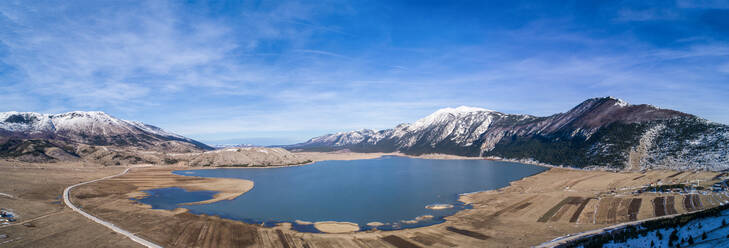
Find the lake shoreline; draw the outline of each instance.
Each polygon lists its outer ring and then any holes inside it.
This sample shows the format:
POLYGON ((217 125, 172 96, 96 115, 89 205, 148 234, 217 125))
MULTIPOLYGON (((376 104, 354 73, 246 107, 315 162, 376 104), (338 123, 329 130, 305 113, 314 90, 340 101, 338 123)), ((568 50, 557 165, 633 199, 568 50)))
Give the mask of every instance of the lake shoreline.
POLYGON ((207 204, 221 201, 234 199, 242 195, 254 188, 254 182, 250 180, 227 178, 210 178, 194 176, 180 175, 172 173, 174 170, 168 171, 164 170, 149 170, 148 177, 142 180, 128 180, 138 188, 126 195, 131 198, 139 199, 149 196, 145 191, 148 190, 177 187, 189 191, 212 191, 216 192, 211 199, 200 201, 183 203, 179 205, 196 205, 207 204))
MULTIPOLYGON (((306 165, 324 161, 338 161, 361 160, 377 159, 389 156, 405 158, 437 160, 483 160, 512 163, 519 163, 511 161, 502 161, 477 157, 468 157, 440 154, 432 154, 417 156, 408 155, 400 153, 354 153, 348 152, 346 153, 337 152, 333 153, 306 153, 307 158, 311 158, 313 162, 306 165)), ((443 222, 428 224, 420 224, 420 222, 426 221, 430 222, 430 218, 421 218, 397 220, 391 223, 403 223, 399 224, 395 224, 395 230, 419 228, 426 226, 439 224, 443 222), (397 225, 410 225, 412 226, 399 227, 397 225)), ((183 170, 200 170, 219 169, 222 167, 207 167, 203 168, 195 167, 186 167, 182 168, 178 167, 169 173, 184 176, 194 176, 179 172, 183 170)), ((299 167, 305 165, 288 165, 286 166, 254 167, 223 167, 223 169, 245 169, 249 168, 264 169, 270 169, 292 167, 299 167)), ((453 208, 453 204, 464 205, 465 206, 469 204, 463 200, 462 196, 465 192, 454 193, 455 201, 448 204, 449 208, 442 208, 447 209, 453 208)), ((445 218, 463 210, 468 209, 468 207, 437 218, 442 219, 445 223, 445 218)), ((371 229, 367 226, 361 224, 357 231, 367 231, 371 229)), ((258 223, 243 220, 232 217, 228 218, 232 220, 242 221, 246 223, 253 224, 258 223)), ((279 221, 269 220, 272 222, 284 222, 293 224, 297 221, 279 221)), ((497 190, 510 185, 508 184, 498 188, 484 190, 486 191, 493 190, 497 190)), ((332 232, 317 228, 319 231, 327 233, 335 233, 338 231, 332 232)), ((429 208, 427 204, 422 207, 431 210, 440 208, 429 208)), ((346 225, 345 230, 351 230, 351 225, 346 225)), ((431 202, 430 205, 440 202, 431 202)), ((541 173, 545 171, 540 171, 535 174, 541 173)), ((443 167, 449 165, 439 165, 443 167)), ((336 165, 340 167, 345 165, 336 165)), ((180 204, 183 205, 191 205, 189 204, 180 204)))
MULTIPOLYGON (((394 236, 422 246, 451 246, 478 247, 507 245, 517 247, 528 247, 538 245, 561 236, 593 230, 613 225, 606 213, 611 210, 603 207, 619 200, 643 200, 636 218, 641 220, 653 217, 653 200, 660 195, 647 193, 632 195, 628 190, 655 181, 711 180, 719 174, 714 172, 676 173, 676 171, 652 170, 645 172, 613 172, 594 170, 574 170, 554 168, 513 182, 508 186, 494 190, 469 194, 463 197, 470 198, 472 208, 460 211, 444 218, 442 223, 427 226, 394 230, 371 229, 350 233, 331 234, 327 233, 299 232, 288 225, 266 226, 201 214, 194 214, 180 209, 172 211, 147 208, 124 196, 136 188, 133 181, 147 179, 154 170, 164 171, 164 177, 187 177, 172 175, 173 170, 202 168, 167 166, 163 168, 142 168, 132 170, 120 180, 106 180, 83 186, 72 193, 83 208, 95 215, 100 215, 116 225, 135 232, 149 240, 167 246, 195 246, 197 240, 210 238, 211 233, 221 233, 222 242, 242 242, 256 246, 279 247, 283 241, 293 247, 313 243, 337 246, 359 247, 364 242, 378 246, 387 246, 387 237, 394 236), (539 221, 556 206, 571 198, 582 199, 587 203, 585 209, 569 204, 546 222, 539 221), (625 191, 614 195, 613 190, 625 191), (190 232, 180 230, 192 228, 190 232), (128 216, 142 216, 135 219, 128 216), (570 222, 576 216, 576 222, 570 222), (145 223, 139 222, 140 217, 145 223)), ((676 195, 678 214, 688 211, 681 207, 684 196, 676 195)), ((701 199, 707 209, 711 207, 710 199, 702 195, 701 199)), ((616 223, 623 223, 627 216, 620 215, 616 223)), ((67 173, 75 173, 71 168, 67 173)))
POLYGON ((304 166, 313 164, 317 162, 326 161, 338 161, 361 160, 381 158, 387 156, 392 156, 405 157, 419 159, 442 160, 483 160, 507 162, 533 165, 548 168, 560 168, 565 169, 584 170, 579 168, 552 165, 528 159, 508 159, 497 157, 474 157, 437 153, 417 155, 411 155, 399 152, 382 153, 382 152, 367 153, 353 152, 333 152, 291 152, 310 160, 310 162, 287 165, 261 166, 245 166, 205 167, 183 166, 174 166, 180 170, 195 169, 218 169, 222 168, 237 169, 241 168, 254 169, 282 168, 291 167, 304 166))
POLYGON ((411 155, 399 152, 381 153, 340 152, 337 151, 333 152, 294 152, 292 153, 305 156, 313 162, 296 165, 264 167, 260 168, 272 168, 296 166, 309 165, 321 161, 344 160, 350 160, 373 159, 380 158, 386 156, 395 156, 419 159, 446 160, 484 160, 506 162, 525 164, 538 166, 548 168, 557 168, 571 170, 591 171, 585 169, 573 167, 555 165, 544 163, 530 159, 511 159, 491 156, 487 157, 476 157, 455 155, 438 153, 415 155, 411 155))

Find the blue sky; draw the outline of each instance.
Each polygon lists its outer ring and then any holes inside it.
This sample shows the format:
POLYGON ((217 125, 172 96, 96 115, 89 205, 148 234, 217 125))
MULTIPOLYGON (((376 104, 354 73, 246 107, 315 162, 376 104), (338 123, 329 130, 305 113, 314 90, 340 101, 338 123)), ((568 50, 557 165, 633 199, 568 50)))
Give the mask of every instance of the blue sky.
POLYGON ((102 110, 120 118, 143 121, 209 143, 254 143, 266 145, 299 142, 320 134, 364 128, 381 129, 416 120, 440 108, 464 105, 482 107, 503 112, 542 115, 566 111, 587 98, 612 95, 633 103, 646 103, 687 112, 716 122, 729 123, 729 1, 663 1, 278 1, 208 2, 184 1, 0 1, 0 111, 28 111, 53 113, 76 110, 102 110))

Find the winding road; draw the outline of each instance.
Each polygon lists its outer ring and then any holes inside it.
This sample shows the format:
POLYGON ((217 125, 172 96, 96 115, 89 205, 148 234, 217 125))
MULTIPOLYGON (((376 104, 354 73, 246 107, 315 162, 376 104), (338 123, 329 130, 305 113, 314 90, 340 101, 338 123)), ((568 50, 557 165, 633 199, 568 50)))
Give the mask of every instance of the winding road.
POLYGON ((125 236, 138 243, 147 247, 154 248, 159 248, 163 247, 137 236, 132 233, 122 229, 109 222, 100 219, 84 211, 72 204, 69 197, 71 189, 78 186, 99 181, 108 179, 120 176, 125 174, 132 168, 128 168, 122 172, 118 174, 97 179, 85 182, 80 183, 70 186, 65 189, 63 193, 63 197, 64 203, 68 206, 74 211, 79 213, 95 222, 105 226, 114 231, 125 236))

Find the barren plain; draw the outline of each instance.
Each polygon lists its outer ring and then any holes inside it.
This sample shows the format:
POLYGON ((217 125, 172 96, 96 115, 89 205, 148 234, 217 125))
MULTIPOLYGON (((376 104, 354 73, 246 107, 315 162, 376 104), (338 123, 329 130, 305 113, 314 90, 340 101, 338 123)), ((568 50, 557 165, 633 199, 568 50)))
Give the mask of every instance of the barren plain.
MULTIPOLYGON (((447 222, 426 227, 393 231, 370 231, 333 234, 321 233, 302 233, 291 230, 289 224, 268 228, 212 216, 190 214, 183 209, 170 211, 152 209, 131 199, 140 196, 141 190, 176 186, 192 190, 214 190, 222 192, 216 200, 230 199, 247 191, 255 182, 234 179, 222 180, 174 175, 172 171, 191 167, 156 166, 134 168, 122 176, 81 186, 72 192, 72 201, 86 211, 155 243, 167 247, 224 247, 241 246, 264 247, 515 247, 534 246, 564 235, 592 230, 620 223, 695 211, 713 207, 729 200, 726 194, 666 193, 636 192, 644 186, 660 182, 665 185, 695 183, 706 188, 719 179, 720 173, 663 171, 633 172, 588 171, 554 168, 542 173, 513 182, 510 186, 497 190, 479 192, 461 196, 461 200, 472 205, 473 209, 465 210, 446 218, 447 222)), ((137 244, 65 208, 59 200, 62 190, 69 185, 118 173, 126 168, 118 167, 95 167, 57 164, 15 165, 0 163, 4 172, 0 174, 0 191, 13 197, 0 196, 0 207, 13 210, 18 216, 18 222, 0 227, 0 234, 8 234, 7 238, 0 240, 5 247, 135 247, 137 244)), ((311 160, 372 158, 391 154, 353 154, 309 153, 311 160)))

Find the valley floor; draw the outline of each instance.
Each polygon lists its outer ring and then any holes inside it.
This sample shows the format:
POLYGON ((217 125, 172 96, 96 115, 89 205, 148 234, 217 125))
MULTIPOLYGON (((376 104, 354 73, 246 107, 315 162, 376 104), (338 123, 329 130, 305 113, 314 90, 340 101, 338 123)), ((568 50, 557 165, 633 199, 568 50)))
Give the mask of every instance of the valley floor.
MULTIPOLYGON (((155 210, 131 200, 141 190, 150 188, 204 184, 204 178, 179 176, 169 173, 181 167, 153 167, 149 168, 133 168, 124 176, 80 186, 71 193, 72 201, 87 212, 160 245, 167 247, 220 247, 243 246, 270 247, 515 247, 534 246, 567 234, 583 232, 626 222, 695 211, 714 207, 729 200, 725 193, 692 194, 688 193, 632 193, 643 186, 661 180, 663 184, 684 183, 699 180, 702 186, 707 187, 715 181, 719 173, 662 171, 616 173, 601 171, 585 171, 553 168, 545 172, 514 182, 509 186, 499 190, 480 192, 461 196, 462 201, 472 204, 473 209, 465 210, 447 218, 445 223, 421 228, 392 231, 374 231, 340 234, 301 233, 290 230, 288 225, 267 228, 212 216, 194 215, 180 209, 173 211, 155 210)), ((125 168, 91 168, 54 166, 45 168, 17 168, 0 164, 0 191, 13 197, 0 195, 0 208, 12 209, 18 216, 16 224, 0 226, 0 233, 9 235, 0 241, 0 246, 17 247, 135 247, 139 245, 65 208, 58 200, 64 188, 76 183, 119 173, 125 168)), ((359 158, 374 158, 384 154, 309 154, 321 156, 312 160, 359 158)), ((228 193, 244 192, 244 187, 228 193)))

